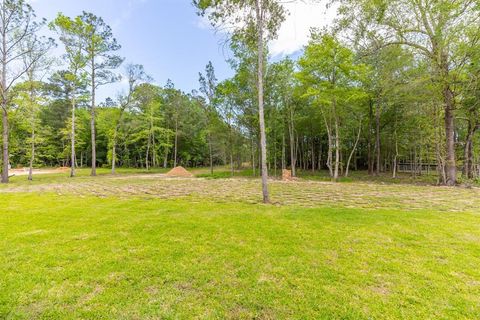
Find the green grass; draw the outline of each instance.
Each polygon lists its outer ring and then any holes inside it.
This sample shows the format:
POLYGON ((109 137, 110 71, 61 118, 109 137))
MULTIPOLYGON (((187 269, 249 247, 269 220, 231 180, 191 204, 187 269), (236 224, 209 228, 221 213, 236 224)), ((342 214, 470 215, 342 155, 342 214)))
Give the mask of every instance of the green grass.
POLYGON ((291 206, 271 206, 209 201, 194 203, 187 199, 168 200, 85 196, 81 197, 28 193, 0 194, 2 209, 0 216, 0 318, 17 319, 277 319, 479 319, 480 312, 480 215, 473 213, 457 213, 420 210, 407 211, 336 208, 302 208, 291 206))

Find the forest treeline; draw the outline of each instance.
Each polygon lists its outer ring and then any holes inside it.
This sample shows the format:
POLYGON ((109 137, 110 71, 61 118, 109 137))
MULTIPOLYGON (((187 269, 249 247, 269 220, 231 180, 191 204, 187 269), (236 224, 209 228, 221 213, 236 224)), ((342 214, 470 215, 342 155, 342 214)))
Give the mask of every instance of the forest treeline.
POLYGON ((4 0, 0 8, 0 48, 2 108, 3 182, 8 181, 8 167, 70 166, 73 177, 76 167, 91 167, 94 176, 96 166, 109 167, 114 171, 116 166, 145 168, 178 166, 203 166, 228 165, 234 174, 236 168, 249 165, 257 175, 262 171, 262 159, 272 175, 285 168, 308 170, 328 170, 334 181, 351 170, 367 170, 371 175, 389 171, 395 177, 400 166, 420 175, 426 167, 437 172, 439 183, 455 185, 460 173, 466 180, 480 177, 480 122, 479 109, 480 9, 477 1, 339 0, 339 18, 331 28, 311 31, 310 41, 299 56, 280 59, 268 55, 268 42, 274 38, 286 14, 280 3, 272 0, 193 1, 200 13, 211 17, 213 26, 218 27, 231 19, 235 8, 243 8, 245 23, 230 33, 227 40, 232 53, 229 61, 235 76, 219 81, 211 62, 199 74, 199 88, 187 93, 177 89, 171 81, 161 86, 157 85, 140 64, 127 63, 117 53, 120 48, 110 28, 101 18, 89 13, 74 17, 60 15, 51 23, 36 19, 32 8, 22 0, 4 0), (128 84, 128 89, 114 97, 99 102, 95 97, 98 88, 120 81, 128 84), (41 30, 49 28, 55 35, 55 40, 43 38, 41 30), (65 54, 56 58, 51 55, 53 46, 61 48, 65 54), (265 141, 265 159, 262 158, 262 141, 265 141), (265 140, 261 139, 264 127, 265 140))

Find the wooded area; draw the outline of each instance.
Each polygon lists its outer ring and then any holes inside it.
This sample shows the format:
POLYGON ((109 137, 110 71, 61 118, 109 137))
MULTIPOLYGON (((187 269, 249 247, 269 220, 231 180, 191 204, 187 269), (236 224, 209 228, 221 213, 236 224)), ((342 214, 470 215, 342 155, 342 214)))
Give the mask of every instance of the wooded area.
MULTIPOLYGON (((5 0, 0 7, 2 126, 3 159, 2 182, 8 182, 9 167, 71 167, 71 176, 75 176, 75 168, 89 166, 94 176, 98 167, 134 167, 141 168, 186 166, 190 167, 228 165, 233 175, 238 167, 252 167, 254 176, 263 173, 265 187, 267 175, 279 175, 282 169, 291 168, 294 177, 297 170, 327 170, 334 181, 353 170, 366 170, 373 175, 389 171, 394 179, 400 170, 422 175, 427 165, 429 172, 436 171, 439 184, 455 185, 459 179, 477 179, 480 175, 479 58, 479 3, 471 0, 439 1, 397 0, 393 1, 339 0, 339 18, 331 28, 311 31, 311 40, 298 58, 272 59, 268 53, 268 43, 273 40, 287 13, 280 2, 268 0, 193 1, 200 15, 207 16, 215 28, 228 28, 228 43, 232 53, 230 64, 235 73, 231 79, 217 80, 212 62, 199 75, 199 87, 191 92, 181 92, 171 81, 159 87, 140 64, 127 63, 116 53, 120 47, 109 26, 100 18, 88 12, 71 18, 61 14, 52 22, 37 19, 31 6, 23 0, 5 0), (127 91, 100 103, 96 98, 97 88, 122 80, 128 82, 127 91), (65 51, 61 57, 51 57, 54 45, 65 51), (54 33, 56 40, 40 36, 48 28, 54 33)), ((264 199, 268 202, 268 190, 264 188, 264 199)))
POLYGON ((480 318, 480 0, 0 0, 0 104, 2 113, 0 207, 0 319, 474 319, 480 318), (338 11, 328 27, 305 30, 325 6, 338 11), (278 49, 285 34, 297 34, 298 20, 302 36, 292 55, 278 49), (37 17, 33 8, 51 19, 37 17), (214 55, 224 48, 226 55, 214 55))

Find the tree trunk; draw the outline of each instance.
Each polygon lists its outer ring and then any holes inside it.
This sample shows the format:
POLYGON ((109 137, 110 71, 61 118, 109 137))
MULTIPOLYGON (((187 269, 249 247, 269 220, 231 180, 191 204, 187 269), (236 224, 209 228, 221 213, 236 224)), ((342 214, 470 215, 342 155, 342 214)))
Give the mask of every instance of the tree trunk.
POLYGON ((256 155, 255 151, 255 147, 253 135, 252 134, 251 141, 251 150, 252 156, 251 154, 252 164, 253 176, 256 176, 256 168, 255 159, 256 155))
POLYGON ((149 169, 149 159, 150 145, 151 137, 150 133, 149 133, 147 141, 147 147, 145 157, 146 170, 148 171, 149 169))
MULTIPOLYGON (((163 167, 166 169, 168 165, 168 156, 170 148, 168 147, 166 147, 165 150, 164 160, 163 167)), ((169 137, 167 137, 167 145, 169 142, 169 137)))
POLYGON ((3 98, 2 101, 2 122, 3 128, 2 132, 3 150, 3 162, 2 179, 2 183, 8 183, 9 181, 9 147, 8 143, 9 143, 8 119, 7 106, 7 102, 5 98, 3 98))
POLYGON ((91 93, 92 97, 91 98, 91 137, 92 159, 92 163, 91 176, 96 176, 96 143, 95 120, 95 96, 96 92, 95 87, 95 70, 94 59, 92 59, 91 63, 92 71, 91 84, 92 88, 91 93))
POLYGON ((373 102, 370 98, 369 107, 369 122, 368 143, 368 157, 367 155, 368 161, 368 174, 372 176, 374 171, 373 166, 372 145, 372 141, 373 123, 373 102))
POLYGON ((375 170, 376 175, 380 175, 381 167, 381 160, 380 139, 380 122, 381 104, 377 102, 376 113, 376 140, 375 144, 376 156, 376 172, 375 170))
MULTIPOLYGON (((9 183, 9 140, 8 107, 7 94, 6 90, 7 82, 7 62, 8 56, 7 37, 6 32, 5 28, 2 32, 2 77, 1 81, 2 103, 2 128, 3 156, 3 166, 1 183, 9 183)), ((5 7, 6 4, 2 5, 5 7)))
POLYGON ((281 162, 282 170, 285 170, 286 168, 286 147, 285 134, 285 130, 283 130, 282 139, 282 149, 281 162))
POLYGON ((29 166, 29 171, 28 180, 31 181, 33 180, 33 167, 35 156, 35 127, 34 122, 32 122, 32 126, 31 141, 31 154, 29 166))
POLYGON ((398 141, 396 128, 394 133, 395 141, 395 152, 393 160, 393 171, 392 178, 395 179, 397 178, 397 167, 398 151, 398 141))
POLYGON ((151 142, 151 152, 152 166, 154 169, 157 165, 157 157, 156 150, 155 137, 155 133, 152 129, 151 142))
POLYGON ((210 172, 212 176, 214 172, 213 165, 213 157, 212 146, 211 137, 211 133, 208 133, 208 139, 209 153, 210 171, 210 172))
POLYGON ((362 123, 360 122, 359 128, 356 140, 353 148, 349 156, 346 166, 345 173, 345 177, 348 177, 350 164, 351 160, 354 155, 356 151, 357 146, 360 139, 362 128, 362 123))
POLYGON ((339 127, 337 118, 335 118, 335 164, 333 180, 338 183, 339 175, 340 153, 340 140, 339 127))
POLYGON ((311 147, 311 166, 312 174, 315 173, 315 140, 316 139, 312 138, 311 147))
POLYGON ((296 178, 296 160, 297 162, 296 156, 295 139, 294 126, 293 111, 291 108, 290 112, 289 127, 290 148, 290 152, 292 176, 296 178))
POLYGON ((175 124, 175 133, 174 150, 174 168, 177 167, 177 163, 178 139, 178 114, 176 115, 175 124))
POLYGON ((74 162, 75 156, 75 115, 76 103, 74 95, 72 98, 72 114, 71 133, 71 159, 72 157, 71 164, 70 177, 74 177, 75 175, 75 160, 74 162))
POLYGON ((256 0, 256 14, 258 29, 258 63, 257 70, 258 74, 257 79, 258 103, 259 111, 260 138, 262 161, 262 183, 263 203, 270 203, 268 185, 267 152, 267 147, 264 114, 264 104, 263 69, 264 55, 263 22, 264 24, 263 0, 256 0))
POLYGON ((468 126, 468 130, 465 144, 464 149, 464 162, 463 175, 468 179, 472 179, 474 175, 473 160, 473 138, 477 129, 478 129, 478 124, 474 123, 473 124, 471 119, 469 119, 468 126))
POLYGON ((449 186, 453 186, 456 184, 457 180, 456 157, 455 154, 455 143, 454 112, 454 101, 453 93, 448 85, 443 89, 445 116, 445 123, 446 145, 446 184, 449 186))
POLYGON ((113 139, 112 144, 112 162, 111 173, 114 174, 116 173, 116 151, 117 133, 117 128, 115 128, 114 131, 113 139))

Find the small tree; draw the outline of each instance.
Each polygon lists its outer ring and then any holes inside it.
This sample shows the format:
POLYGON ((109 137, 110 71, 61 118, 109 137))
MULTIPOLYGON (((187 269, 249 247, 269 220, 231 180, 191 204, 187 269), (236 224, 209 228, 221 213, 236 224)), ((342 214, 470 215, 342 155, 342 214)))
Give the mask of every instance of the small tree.
POLYGON ((119 77, 111 71, 117 69, 123 61, 123 58, 115 54, 121 47, 113 36, 111 28, 104 22, 102 18, 96 16, 90 13, 84 12, 79 18, 82 23, 82 28, 80 37, 83 43, 82 47, 88 60, 87 67, 90 79, 91 99, 91 138, 92 164, 91 175, 96 177, 96 136, 95 119, 96 89, 103 85, 118 81, 119 77))
POLYGON ((118 118, 115 125, 112 140, 112 150, 111 161, 112 166, 111 170, 112 174, 115 174, 116 164, 117 159, 116 158, 117 138, 120 127, 125 110, 130 107, 134 93, 139 84, 146 82, 151 81, 151 77, 147 75, 144 69, 143 65, 135 64, 128 64, 125 69, 128 82, 128 92, 126 96, 122 96, 119 98, 120 108, 118 118))
POLYGON ((193 0, 194 5, 200 10, 200 14, 208 16, 213 26, 218 28, 225 27, 230 28, 233 34, 240 34, 256 44, 257 52, 257 93, 258 111, 260 131, 260 140, 262 171, 262 186, 263 202, 266 203, 270 202, 268 188, 267 147, 264 111, 264 79, 265 57, 265 47, 270 39, 274 38, 284 18, 284 10, 283 6, 274 0, 193 0))
POLYGON ((31 41, 27 41, 25 51, 30 52, 23 56, 23 60, 24 68, 28 69, 26 74, 27 78, 24 84, 27 95, 24 100, 27 101, 25 108, 30 128, 30 155, 28 180, 33 180, 33 165, 35 160, 36 134, 38 123, 39 122, 38 115, 40 108, 40 95, 43 90, 43 85, 42 80, 49 68, 53 65, 54 60, 45 56, 46 54, 54 44, 53 40, 44 43, 30 40, 31 41))
POLYGON ((206 99, 207 138, 208 142, 210 171, 213 176, 213 162, 212 139, 212 134, 215 116, 216 116, 216 113, 214 105, 215 94, 217 83, 217 79, 216 79, 213 65, 210 61, 206 67, 205 72, 205 76, 201 73, 199 73, 200 90, 203 94, 206 99))
POLYGON ((35 50, 36 44, 40 42, 42 38, 37 37, 37 31, 44 25, 44 21, 39 22, 35 22, 35 13, 31 6, 24 0, 3 0, 0 4, 0 67, 1 71, 0 84, 0 102, 2 114, 2 126, 3 158, 2 176, 1 183, 8 183, 9 179, 9 123, 8 119, 9 105, 11 101, 10 92, 12 86, 28 72, 32 66, 39 60, 43 53, 35 50), (27 55, 32 55, 29 63, 23 65, 22 60, 27 55))
POLYGON ((87 57, 84 53, 84 44, 81 37, 84 28, 83 23, 79 18, 72 19, 61 14, 59 14, 55 20, 50 24, 51 29, 55 30, 59 35, 60 40, 63 44, 66 52, 64 57, 67 62, 68 70, 63 73, 65 84, 69 87, 68 91, 70 95, 71 107, 71 126, 70 137, 71 141, 70 176, 74 178, 75 174, 76 155, 75 148, 75 135, 76 113, 77 97, 82 94, 81 89, 85 86, 86 75, 83 69, 86 65, 87 61, 87 57))

